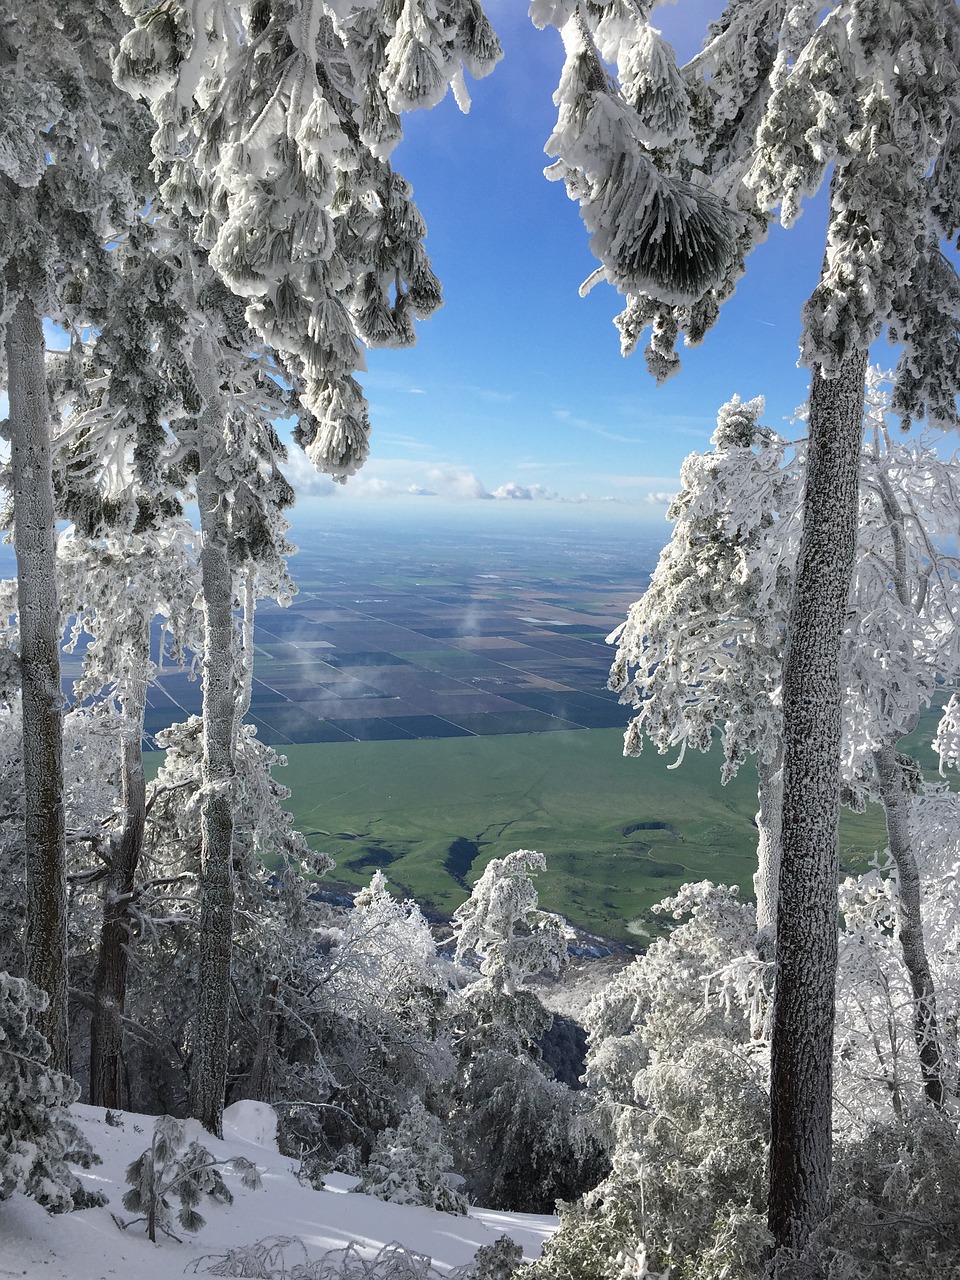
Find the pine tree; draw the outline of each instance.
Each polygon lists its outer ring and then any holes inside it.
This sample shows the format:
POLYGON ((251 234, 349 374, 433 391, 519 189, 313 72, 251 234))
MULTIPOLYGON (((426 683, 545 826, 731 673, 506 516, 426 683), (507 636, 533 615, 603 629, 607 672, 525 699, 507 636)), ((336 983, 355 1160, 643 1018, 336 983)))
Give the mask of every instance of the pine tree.
POLYGON ((110 41, 119 39, 125 28, 118 5, 106 0, 93 4, 41 2, 27 6, 4 4, 0 10, 0 69, 8 95, 0 129, 0 211, 4 335, 10 407, 11 479, 18 572, 19 645, 24 719, 27 876, 26 975, 51 998, 37 1014, 57 1068, 67 1068, 67 949, 58 609, 56 589, 50 405, 45 368, 42 320, 45 316, 68 326, 86 320, 85 298, 109 291, 113 268, 106 246, 116 242, 139 217, 143 196, 140 182, 145 156, 135 137, 144 113, 131 107, 114 85, 108 60, 110 41))
POLYGON ((18 1192, 33 1198, 54 1214, 103 1202, 103 1198, 87 1192, 67 1162, 88 1167, 98 1159, 66 1110, 79 1096, 79 1086, 51 1066, 49 1046, 35 1026, 36 1016, 48 998, 28 982, 0 972, 0 1172, 0 1202, 18 1192))
MULTIPOLYGON (((484 75, 499 58, 499 45, 475 0, 393 6, 312 5, 307 11, 292 3, 168 5, 159 10, 141 0, 124 0, 138 25, 121 43, 114 67, 118 83, 149 100, 157 126, 153 144, 161 196, 196 244, 192 258, 203 254, 234 295, 246 303, 245 321, 277 357, 276 380, 291 390, 297 421, 293 434, 320 467, 342 481, 364 463, 369 426, 365 401, 353 375, 363 365, 363 345, 409 345, 414 339, 413 318, 428 315, 440 305, 440 290, 422 246, 425 225, 410 200, 411 188, 384 159, 399 136, 399 111, 436 103, 450 81, 462 86, 462 67, 484 75)), ((233 901, 230 796, 233 743, 232 701, 237 677, 232 610, 233 596, 224 472, 244 465, 243 442, 223 434, 228 408, 221 393, 223 370, 204 327, 188 359, 196 392, 197 497, 202 525, 201 567, 206 627, 204 679, 205 757, 201 980, 191 1110, 212 1132, 219 1132, 225 1082, 233 901)))
POLYGON ((416 1204, 455 1214, 467 1214, 468 1206, 465 1197, 450 1184, 447 1175, 452 1166, 452 1154, 443 1138, 440 1122, 428 1112, 419 1099, 415 1099, 397 1127, 384 1130, 378 1137, 362 1175, 358 1190, 383 1200, 401 1204, 416 1204))
POLYGON ((960 369, 957 276, 940 247, 960 226, 955 157, 960 118, 954 94, 960 51, 957 8, 944 0, 886 0, 878 5, 783 6, 761 0, 735 0, 709 30, 702 52, 682 71, 648 22, 648 9, 618 0, 602 5, 545 2, 533 5, 533 21, 561 26, 568 55, 558 96, 560 120, 547 148, 559 157, 554 171, 580 205, 605 277, 628 296, 620 324, 626 352, 652 324, 647 364, 661 380, 679 367, 674 345, 682 330, 691 343, 703 339, 776 205, 788 226, 832 166, 826 251, 820 280, 804 311, 800 351, 812 375, 804 520, 784 675, 784 793, 774 1033, 770 1215, 779 1268, 817 1276, 820 1264, 805 1255, 811 1234, 826 1211, 829 1168, 841 720, 841 643, 854 555, 866 350, 883 329, 903 347, 893 399, 897 413, 956 428, 960 369), (617 68, 618 81, 610 80, 602 58, 617 68))

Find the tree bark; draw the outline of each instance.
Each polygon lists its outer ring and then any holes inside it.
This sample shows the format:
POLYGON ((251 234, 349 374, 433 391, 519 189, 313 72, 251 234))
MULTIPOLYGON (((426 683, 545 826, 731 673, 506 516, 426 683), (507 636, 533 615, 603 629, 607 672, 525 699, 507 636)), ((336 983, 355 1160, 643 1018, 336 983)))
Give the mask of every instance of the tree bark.
POLYGON ((52 452, 45 370, 45 349, 40 316, 30 299, 22 296, 7 326, 5 342, 8 374, 15 549, 17 564, 22 699, 27 899, 25 939, 26 977, 48 994, 49 1005, 36 1022, 50 1046, 50 1064, 62 1072, 69 1072, 66 866, 62 742, 62 697, 60 681, 60 622, 56 572, 56 537, 52 477, 52 452))
POLYGON ((945 1099, 944 1074, 934 985, 924 944, 920 902, 920 876, 913 850, 910 829, 910 796, 894 747, 888 745, 874 752, 874 759, 886 821, 890 851, 896 865, 898 882, 896 900, 897 933, 905 966, 909 974, 914 1001, 913 1023, 925 1095, 934 1108, 942 1109, 945 1099))
POLYGON ((777 901, 781 856, 782 833, 783 763, 781 747, 771 762, 758 757, 758 796, 759 808, 756 818, 758 830, 758 869, 754 877, 754 886, 757 905, 757 949, 762 959, 773 960, 775 952, 777 901))
POLYGON ((227 500, 214 472, 223 448, 215 375, 199 339, 196 353, 206 404, 198 425, 200 461, 196 485, 202 538, 200 555, 204 629, 204 653, 202 669, 203 758, 202 764, 199 953, 199 989, 194 1031, 190 1105, 191 1115, 216 1136, 222 1136, 222 1115, 226 1091, 234 911, 233 826, 232 791, 235 772, 235 710, 237 695, 233 576, 228 554, 227 500))
POLYGON ((273 1102, 273 1062, 276 1050, 276 1037, 278 1014, 279 977, 275 975, 266 975, 262 989, 257 1022, 257 1043, 244 1095, 256 1101, 273 1102))
POLYGON ((838 938, 839 792, 842 705, 841 648, 855 553, 866 353, 856 353, 846 358, 836 378, 825 380, 818 366, 813 370, 803 532, 784 663, 784 797, 772 1041, 769 1224, 776 1249, 775 1274, 814 1278, 823 1275, 817 1264, 804 1258, 809 1238, 826 1215, 831 1158, 832 1066, 838 938))
POLYGON ((122 1107, 123 1045, 123 1016, 125 1008, 129 958, 127 949, 131 931, 131 907, 143 848, 146 818, 146 786, 141 749, 149 656, 150 619, 145 619, 137 658, 137 677, 131 683, 130 696, 123 710, 130 723, 120 742, 124 826, 109 851, 110 866, 103 890, 103 914, 94 984, 94 1002, 90 1038, 90 1104, 111 1108, 122 1107))

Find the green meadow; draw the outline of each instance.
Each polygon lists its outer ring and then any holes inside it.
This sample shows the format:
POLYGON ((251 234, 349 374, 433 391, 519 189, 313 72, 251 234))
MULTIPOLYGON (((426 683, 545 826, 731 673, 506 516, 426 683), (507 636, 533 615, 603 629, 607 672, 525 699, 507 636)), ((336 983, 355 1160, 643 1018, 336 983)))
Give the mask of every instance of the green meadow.
MULTIPOLYGON (((548 867, 538 886, 542 903, 589 931, 639 945, 663 930, 651 907, 685 882, 707 878, 738 886, 749 896, 754 867, 756 775, 749 763, 725 788, 719 781, 720 752, 688 753, 680 768, 670 769, 671 760, 648 750, 639 758, 624 759, 620 730, 595 730, 430 740, 313 744, 284 748, 289 766, 278 776, 293 791, 288 805, 313 849, 327 851, 338 863, 329 879, 356 888, 381 867, 395 890, 443 913, 458 906, 489 860, 522 847, 545 853, 548 867)), ((843 814, 841 843, 845 867, 862 866, 885 842, 881 812, 874 806, 863 815, 843 814)))

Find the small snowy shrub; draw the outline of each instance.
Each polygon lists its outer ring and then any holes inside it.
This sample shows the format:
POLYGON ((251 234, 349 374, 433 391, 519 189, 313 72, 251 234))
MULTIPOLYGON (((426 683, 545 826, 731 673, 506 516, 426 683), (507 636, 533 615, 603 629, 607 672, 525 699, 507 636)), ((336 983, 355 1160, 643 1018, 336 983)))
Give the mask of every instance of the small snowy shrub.
POLYGON ((478 1249, 473 1262, 468 1269, 468 1274, 465 1280, 508 1280, 522 1263, 522 1249, 508 1235, 503 1235, 492 1245, 482 1246, 478 1249))
POLYGON ((0 1202, 18 1192, 33 1198, 51 1212, 60 1213, 105 1202, 101 1195, 88 1193, 68 1166, 68 1161, 86 1168, 99 1160, 65 1109, 77 1099, 80 1091, 75 1082, 48 1066, 49 1046, 41 1034, 31 1023, 31 1015, 46 1008, 47 996, 27 981, 0 972, 0 1202))
POLYGON ((452 1164, 452 1154, 443 1139, 439 1121, 428 1113, 420 1099, 414 1099, 408 1113, 396 1128, 387 1129, 378 1137, 357 1190, 394 1203, 424 1205, 444 1212, 466 1214, 469 1206, 463 1195, 449 1185, 446 1175, 452 1164))
MULTIPOLYGON (((365 1256, 355 1243, 326 1253, 319 1259, 310 1259, 303 1241, 298 1237, 268 1237, 251 1244, 232 1248, 225 1254, 198 1259, 190 1268, 196 1273, 204 1262, 203 1270, 209 1275, 261 1277, 265 1280, 494 1280, 494 1275, 475 1273, 473 1262, 444 1274, 434 1267, 429 1256, 416 1253, 395 1242, 385 1245, 372 1257, 365 1256)), ((499 1241, 489 1250, 495 1250, 503 1241, 499 1241)))
POLYGON ((260 1185, 257 1167, 242 1157, 219 1163, 208 1150, 194 1139, 187 1143, 184 1124, 170 1116, 161 1116, 156 1121, 152 1143, 126 1170, 126 1181, 131 1186, 121 1202, 128 1211, 141 1214, 146 1223, 148 1238, 155 1243, 157 1228, 172 1237, 171 1224, 173 1220, 172 1199, 181 1203, 175 1218, 186 1232, 198 1232, 206 1221, 196 1209, 204 1194, 218 1203, 232 1203, 232 1195, 224 1182, 218 1166, 227 1165, 239 1174, 244 1186, 254 1189, 260 1185))

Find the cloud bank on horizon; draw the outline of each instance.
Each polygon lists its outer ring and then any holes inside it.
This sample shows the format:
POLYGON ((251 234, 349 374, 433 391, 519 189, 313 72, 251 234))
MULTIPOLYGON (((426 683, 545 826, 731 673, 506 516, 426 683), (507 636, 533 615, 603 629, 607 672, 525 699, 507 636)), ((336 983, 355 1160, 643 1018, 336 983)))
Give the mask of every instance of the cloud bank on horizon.
POLYGON ((357 502, 404 498, 421 498, 457 503, 492 502, 579 505, 599 503, 666 510, 680 486, 669 477, 614 477, 613 486, 621 490, 620 494, 603 491, 562 493, 541 483, 520 483, 511 479, 490 490, 471 468, 460 464, 414 461, 406 459, 381 459, 368 463, 366 468, 343 485, 317 470, 303 451, 290 443, 284 471, 299 498, 323 498, 357 502))

